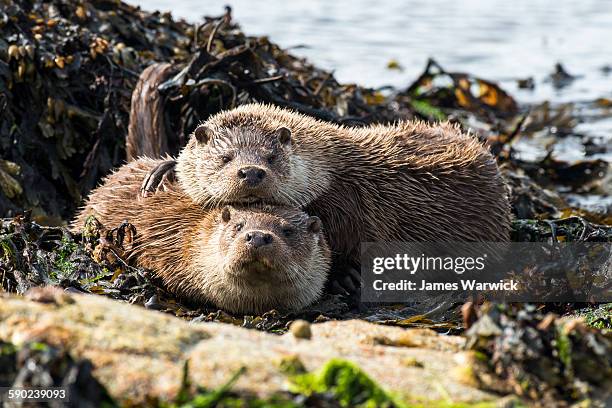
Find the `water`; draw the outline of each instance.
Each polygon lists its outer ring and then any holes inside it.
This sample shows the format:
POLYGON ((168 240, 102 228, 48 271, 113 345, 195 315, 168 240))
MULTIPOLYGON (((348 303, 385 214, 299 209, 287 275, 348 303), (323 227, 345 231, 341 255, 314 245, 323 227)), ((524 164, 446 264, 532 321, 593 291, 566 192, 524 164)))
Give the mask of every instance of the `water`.
POLYGON ((317 65, 334 71, 340 81, 375 87, 386 85, 405 87, 423 71, 428 57, 433 57, 448 70, 468 72, 500 83, 522 102, 533 102, 547 99, 556 102, 589 100, 612 96, 612 74, 605 74, 601 68, 612 65, 612 3, 598 0, 516 0, 512 1, 502 0, 406 0, 379 2, 360 0, 317 0, 256 2, 247 0, 134 0, 144 8, 170 11, 176 16, 195 22, 203 15, 221 15, 225 4, 232 5, 234 18, 249 35, 266 35, 285 48, 303 45, 309 48, 294 48, 295 54, 307 57, 317 65), (562 62, 568 71, 582 77, 560 92, 543 81, 553 69, 556 62, 562 62), (516 79, 530 76, 536 80, 536 89, 532 91, 517 90, 516 79), (404 69, 400 71, 385 68, 390 60, 397 60, 404 69))

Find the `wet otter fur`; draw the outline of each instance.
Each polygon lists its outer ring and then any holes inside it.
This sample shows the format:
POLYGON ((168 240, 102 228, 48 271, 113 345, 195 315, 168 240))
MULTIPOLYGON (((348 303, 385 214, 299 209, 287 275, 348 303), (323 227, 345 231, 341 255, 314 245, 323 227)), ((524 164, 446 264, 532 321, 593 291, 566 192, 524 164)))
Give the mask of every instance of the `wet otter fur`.
POLYGON ((124 166, 108 177, 100 187, 93 191, 72 225, 73 231, 80 231, 89 216, 93 215, 107 227, 117 226, 126 219, 136 227, 136 238, 130 257, 140 266, 152 270, 161 280, 169 291, 180 297, 193 302, 213 304, 228 311, 238 313, 260 313, 274 308, 288 310, 300 309, 315 301, 320 295, 326 280, 330 262, 330 253, 321 229, 320 220, 293 208, 261 205, 242 208, 226 206, 221 208, 208 209, 196 204, 180 190, 171 188, 145 198, 138 198, 141 184, 146 174, 162 161, 142 158, 124 166))
POLYGON ((176 160, 176 177, 183 190, 196 202, 210 204, 261 202, 298 206, 310 214, 319 216, 326 228, 329 243, 337 258, 337 265, 359 265, 359 243, 369 241, 433 241, 438 242, 509 241, 510 209, 506 189, 493 156, 475 137, 461 132, 458 126, 447 123, 432 125, 421 122, 400 122, 396 124, 351 128, 325 122, 288 110, 261 104, 250 104, 217 114, 198 127, 176 160))

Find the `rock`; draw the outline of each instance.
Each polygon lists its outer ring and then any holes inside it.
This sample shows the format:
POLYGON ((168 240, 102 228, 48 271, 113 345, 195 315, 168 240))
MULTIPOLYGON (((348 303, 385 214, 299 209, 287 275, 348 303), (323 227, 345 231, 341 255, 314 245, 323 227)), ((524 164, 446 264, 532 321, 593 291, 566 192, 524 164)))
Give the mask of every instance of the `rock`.
POLYGON ((290 326, 290 331, 296 339, 311 339, 312 335, 310 324, 309 322, 302 320, 295 320, 290 326))
MULTIPOLYGON (((76 359, 88 359, 93 365, 93 375, 119 403, 126 402, 136 405, 144 403, 146 398, 157 398, 161 401, 173 401, 180 389, 184 362, 189 361, 190 383, 210 389, 220 387, 245 366, 246 370, 233 387, 234 392, 265 397, 288 391, 288 371, 317 370, 333 359, 350 360, 383 388, 410 401, 445 400, 467 403, 494 400, 499 397, 464 384, 447 374, 456 370, 459 364, 453 357, 465 341, 459 337, 438 335, 433 332, 378 325, 362 321, 332 321, 309 325, 313 337, 308 341, 296 341, 295 334, 276 335, 220 323, 190 324, 169 315, 95 295, 80 295, 64 293, 61 302, 36 302, 24 297, 8 295, 0 295, 0 340, 18 345, 33 341, 62 346, 76 359), (300 370, 281 369, 289 359, 300 364, 290 364, 300 370), (372 338, 385 338, 391 346, 373 342, 372 338), (411 338, 410 347, 403 347, 406 338, 411 338), (405 364, 416 360, 420 364, 405 364)), ((296 332, 303 336, 305 326, 296 332)))
POLYGON ((28 299, 36 302, 54 304, 59 305, 74 302, 73 298, 68 293, 57 287, 36 287, 29 290, 25 295, 28 299))

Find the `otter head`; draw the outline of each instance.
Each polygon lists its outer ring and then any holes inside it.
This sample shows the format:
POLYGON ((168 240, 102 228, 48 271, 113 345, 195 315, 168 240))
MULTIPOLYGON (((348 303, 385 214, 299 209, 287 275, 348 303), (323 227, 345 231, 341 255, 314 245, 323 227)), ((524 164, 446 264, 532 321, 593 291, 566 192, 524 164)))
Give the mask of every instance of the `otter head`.
POLYGON ((291 204, 291 198, 285 190, 291 185, 294 169, 292 165, 292 137, 290 129, 286 127, 279 127, 272 130, 263 130, 254 126, 225 127, 214 129, 206 125, 200 125, 194 132, 187 145, 177 159, 177 171, 179 182, 185 191, 197 202, 204 204, 240 204, 257 202, 291 204))
POLYGON ((258 313, 273 309, 294 310, 306 306, 316 300, 321 294, 327 275, 330 264, 330 253, 322 233, 320 220, 316 217, 311 217, 298 209, 265 206, 260 208, 238 209, 226 205, 217 216, 218 227, 212 240, 218 261, 215 265, 214 277, 207 276, 209 283, 216 282, 216 288, 208 297, 218 306, 231 311, 243 313, 258 313))

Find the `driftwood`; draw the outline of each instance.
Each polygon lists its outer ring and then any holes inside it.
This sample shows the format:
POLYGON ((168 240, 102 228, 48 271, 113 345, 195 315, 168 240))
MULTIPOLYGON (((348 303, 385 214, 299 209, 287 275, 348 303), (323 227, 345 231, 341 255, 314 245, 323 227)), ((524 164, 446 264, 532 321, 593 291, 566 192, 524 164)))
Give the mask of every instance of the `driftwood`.
POLYGON ((142 72, 132 94, 130 117, 126 147, 127 162, 141 156, 160 157, 169 153, 164 111, 164 98, 158 90, 158 86, 170 77, 173 71, 171 63, 158 63, 150 66, 142 72))

